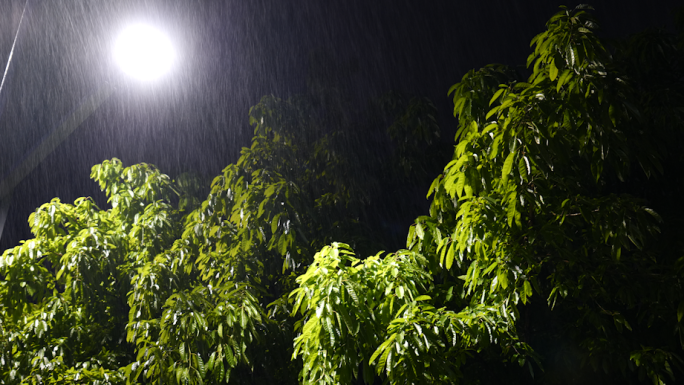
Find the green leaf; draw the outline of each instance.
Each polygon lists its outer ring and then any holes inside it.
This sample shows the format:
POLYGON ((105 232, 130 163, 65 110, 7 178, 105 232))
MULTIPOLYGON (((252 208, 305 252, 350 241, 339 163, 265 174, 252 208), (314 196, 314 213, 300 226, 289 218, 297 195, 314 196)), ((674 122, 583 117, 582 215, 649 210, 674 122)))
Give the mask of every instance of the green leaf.
MULTIPOLYGON (((389 350, 389 345, 393 343, 397 336, 396 332, 395 334, 393 334, 385 341, 378 347, 371 357, 368 363, 372 365, 378 356, 387 350, 389 350)), ((381 362, 378 363, 378 365, 384 365, 384 361, 383 363, 381 359, 381 362)))
POLYGON ((415 225, 415 232, 417 237, 422 240, 424 237, 424 231, 421 223, 417 221, 415 225))
POLYGON ((489 155, 489 159, 493 160, 497 157, 499 150, 500 144, 502 143, 503 137, 503 132, 502 132, 495 136, 495 137, 490 148, 489 155))
POLYGON ((471 154, 470 153, 466 153, 459 157, 459 158, 455 164, 455 171, 461 171, 463 164, 467 162, 469 159, 471 154))
POLYGON ((502 170, 502 183, 506 183, 507 180, 510 173, 511 173, 515 157, 515 152, 511 152, 507 157, 504 163, 502 170))
POLYGON ((519 174, 522 178, 524 181, 528 181, 528 176, 530 172, 529 166, 529 162, 526 156, 522 156, 520 160, 519 159, 518 168, 519 174))
POLYGON ((487 120, 493 115, 497 113, 503 106, 496 106, 493 108, 486 114, 485 119, 487 120))
POLYGON ((529 281, 525 279, 524 284, 524 291, 525 295, 529 297, 532 296, 533 293, 531 285, 529 281))
POLYGON ((517 204, 516 195, 514 192, 512 195, 512 199, 511 199, 508 204, 507 211, 508 227, 512 227, 514 221, 518 213, 517 208, 517 204))
POLYGON ((240 312, 240 325, 243 330, 246 329, 248 321, 247 319, 247 315, 244 308, 242 308, 240 312))
POLYGON ((497 273, 497 278, 499 283, 504 290, 508 287, 508 273, 507 269, 503 268, 500 268, 497 273))
POLYGON ((451 242, 446 256, 446 268, 447 270, 451 269, 453 263, 455 251, 454 242, 451 242))
POLYGON ((471 198, 473 195, 473 188, 469 184, 465 184, 464 187, 464 192, 466 197, 471 198))
POLYGON ((275 234, 278 228, 280 216, 283 214, 281 213, 279 213, 274 216, 271 221, 271 230, 272 234, 275 234))
POLYGON ((494 102, 494 101, 498 99, 501 94, 507 89, 505 88, 501 88, 494 94, 490 100, 489 105, 490 107, 494 102))
POLYGON ((455 186, 456 193, 459 198, 462 196, 465 184, 465 174, 461 172, 459 174, 458 172, 457 180, 455 186))
POLYGON ((445 300, 448 301, 453 297, 453 292, 454 286, 451 286, 447 291, 445 300))
POLYGON ((214 352, 210 355, 209 359, 208 363, 207 361, 206 367, 208 371, 212 371, 214 367, 216 352, 214 352))
POLYGON ((396 294, 399 299, 403 299, 405 293, 404 288, 401 284, 400 287, 399 285, 395 291, 396 294))
POLYGON ((568 69, 564 70, 559 79, 557 84, 556 91, 559 92, 562 87, 572 76, 572 71, 568 69))
POLYGON ((429 198, 432 194, 434 192, 438 190, 441 180, 442 180, 441 175, 440 176, 434 179, 430 187, 426 196, 426 198, 429 198))
POLYGON ((552 59, 550 63, 549 64, 549 76, 551 81, 554 81, 557 77, 559 71, 555 64, 555 59, 552 59))
POLYGON ((499 262, 497 261, 493 261, 488 268, 484 270, 483 275, 488 275, 491 271, 499 265, 499 262))
POLYGON ((204 362, 200 354, 196 354, 195 356, 197 361, 197 365, 199 369, 200 375, 201 375, 200 380, 200 384, 201 382, 201 377, 202 377, 205 377, 206 373, 206 367, 204 362))

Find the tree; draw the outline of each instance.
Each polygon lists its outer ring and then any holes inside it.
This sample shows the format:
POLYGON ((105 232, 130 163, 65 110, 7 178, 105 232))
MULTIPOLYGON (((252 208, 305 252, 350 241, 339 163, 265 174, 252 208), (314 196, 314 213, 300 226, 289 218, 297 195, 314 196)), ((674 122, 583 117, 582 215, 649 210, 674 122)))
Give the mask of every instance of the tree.
POLYGON ((682 184, 677 175, 682 159, 679 145, 684 137, 682 56, 683 37, 649 32, 608 50, 595 35, 597 26, 584 5, 571 10, 564 8, 547 22, 547 30, 531 40, 534 50, 526 62, 532 73, 525 79, 503 65, 493 65, 471 72, 449 90, 459 122, 454 156, 428 190, 432 200, 429 216, 418 217, 410 229, 405 250, 358 260, 348 245, 336 243, 321 249, 291 295, 303 319, 294 354, 304 359, 303 383, 348 383, 355 378, 372 384, 373 373, 392 384, 528 382, 553 383, 665 383, 684 377, 682 362, 684 308, 681 205, 682 184))
MULTIPOLYGON (((334 383, 620 383, 669 382, 681 378, 684 250, 680 177, 683 115, 682 36, 648 32, 607 49, 595 35, 596 23, 584 7, 562 10, 548 21, 547 30, 533 39, 527 78, 504 66, 494 65, 470 72, 450 89, 458 122, 454 155, 430 187, 431 209, 410 226, 405 249, 386 254, 377 250, 392 237, 379 229, 391 211, 411 199, 397 194, 394 205, 371 206, 395 190, 404 192, 431 168, 422 155, 436 143, 435 109, 427 100, 390 96, 374 105, 365 120, 344 113, 343 87, 326 96, 309 95, 285 100, 267 96, 249 111, 255 134, 251 145, 211 183, 208 194, 199 177, 182 176, 174 180, 147 163, 125 167, 116 158, 93 167, 91 176, 107 194, 111 208, 103 211, 88 197, 67 205, 56 199, 40 207, 28 220, 35 238, 3 253, 0 266, 0 383, 295 383, 334 383), (388 126, 389 144, 377 133, 363 142, 367 130, 388 126), (414 148, 416 137, 424 150, 414 148)), ((322 82, 313 82, 316 93, 326 92, 322 82)))
MULTIPOLYGON (((294 97, 286 101, 269 95, 250 110, 250 122, 255 128, 251 145, 212 182, 209 193, 199 178, 184 174, 174 180, 147 163, 126 167, 116 158, 93 167, 91 176, 106 193, 111 209, 102 210, 89 198, 80 198, 72 205, 55 200, 41 206, 28 218, 34 238, 4 252, 0 260, 0 383, 218 383, 295 383, 302 362, 291 359, 294 324, 287 296, 295 286, 294 278, 310 264, 315 251, 336 238, 353 242, 357 248, 370 252, 379 246, 362 220, 365 207, 383 191, 371 183, 381 171, 363 162, 368 146, 359 145, 356 152, 342 149, 340 142, 359 140, 337 129, 327 128, 311 97, 294 97)), ((421 110, 406 109, 400 119, 417 119, 426 114, 434 115, 433 107, 425 101, 409 102, 393 97, 396 106, 422 105, 421 110)), ((393 140, 411 132, 389 127, 393 140)), ((423 116, 428 128, 437 129, 433 119, 423 116)), ((410 164, 422 165, 418 158, 410 164)))

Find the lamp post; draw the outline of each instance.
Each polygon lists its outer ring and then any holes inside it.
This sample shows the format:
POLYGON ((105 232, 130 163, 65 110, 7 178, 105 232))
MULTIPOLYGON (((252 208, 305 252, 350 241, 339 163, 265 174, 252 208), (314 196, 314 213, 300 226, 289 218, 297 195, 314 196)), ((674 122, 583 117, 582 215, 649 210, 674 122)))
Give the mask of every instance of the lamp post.
MULTIPOLYGON (((134 24, 124 29, 120 34, 114 46, 113 58, 126 74, 141 81, 149 82, 157 79, 170 70, 175 58, 173 47, 164 34, 152 27, 142 24, 134 24)), ((11 170, 4 179, 0 180, 0 239, 3 232, 14 188, 60 144, 115 91, 116 87, 106 82, 99 90, 85 99, 75 111, 36 146, 22 161, 15 164, 11 170)))

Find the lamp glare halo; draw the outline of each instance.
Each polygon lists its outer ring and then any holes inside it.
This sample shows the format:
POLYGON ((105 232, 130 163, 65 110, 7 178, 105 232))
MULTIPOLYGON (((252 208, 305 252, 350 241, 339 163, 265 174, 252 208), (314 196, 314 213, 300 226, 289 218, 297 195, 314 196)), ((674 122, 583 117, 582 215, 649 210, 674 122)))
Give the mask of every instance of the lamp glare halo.
POLYGON ((146 25, 139 24, 131 26, 124 30, 119 36, 115 44, 114 56, 116 61, 124 72, 133 77, 142 80, 154 80, 170 70, 174 59, 174 50, 168 38, 162 33, 156 29, 146 25))

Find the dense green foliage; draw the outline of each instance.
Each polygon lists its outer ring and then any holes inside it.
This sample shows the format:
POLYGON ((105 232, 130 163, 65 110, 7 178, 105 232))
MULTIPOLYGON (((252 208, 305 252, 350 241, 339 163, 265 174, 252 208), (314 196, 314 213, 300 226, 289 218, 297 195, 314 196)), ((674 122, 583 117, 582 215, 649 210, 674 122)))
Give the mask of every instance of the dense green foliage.
POLYGON ((682 361, 684 303, 681 210, 679 199, 683 113, 682 40, 659 33, 638 35, 611 54, 593 33, 597 25, 583 6, 573 10, 564 9, 548 21, 548 30, 533 38, 528 64, 532 72, 525 81, 505 66, 492 65, 469 73, 450 89, 459 123, 454 156, 428 191, 433 198, 429 216, 419 217, 409 231, 406 250, 360 263, 343 244, 321 250, 293 295, 307 322, 296 342, 296 353, 305 357, 304 382, 345 383, 353 376, 367 376, 369 362, 389 383, 480 383, 511 382, 572 383, 663 383, 683 378, 682 361), (666 212, 662 219, 654 207, 666 212))
MULTIPOLYGON (((316 98, 302 96, 285 101, 268 96, 250 110, 250 123, 255 127, 251 147, 243 149, 240 159, 212 181, 208 194, 198 178, 182 174, 175 182, 151 165, 141 164, 125 167, 116 158, 93 167, 91 176, 106 193, 111 208, 103 211, 88 197, 67 205, 56 199, 40 207, 28 220, 35 238, 4 252, 0 262, 0 383, 217 383, 296 383, 301 362, 291 360, 295 327, 287 297, 295 285, 295 276, 311 263, 315 251, 334 240, 346 240, 367 251, 378 247, 368 224, 361 221, 370 202, 378 199, 386 190, 371 183, 405 146, 386 154, 377 168, 364 168, 358 157, 367 156, 368 146, 358 146, 358 152, 342 150, 342 143, 359 139, 337 127, 322 129, 327 118, 315 106, 316 98)), ((387 140, 402 140, 407 133, 403 121, 414 119, 433 121, 434 107, 423 99, 406 100, 394 94, 383 100, 395 109, 372 108, 365 124, 387 123, 387 140)), ((410 183, 408 172, 394 172, 381 179, 390 182, 410 183)), ((438 131, 433 122, 424 140, 430 140, 438 131)), ((406 163, 417 168, 425 163, 419 158, 406 163)))
POLYGON ((657 32, 645 33, 607 49, 595 35, 596 24, 583 6, 553 15, 545 31, 533 39, 527 78, 504 66, 493 65, 469 73, 449 90, 459 122, 453 158, 429 187, 430 215, 418 217, 409 229, 405 249, 391 253, 377 252, 394 237, 380 228, 412 201, 407 191, 431 170, 438 131, 430 102, 391 95, 374 104, 361 124, 345 115, 343 92, 331 85, 312 81, 313 95, 285 100, 267 96, 249 111, 254 134, 251 145, 206 188, 198 178, 184 175, 173 180, 147 163, 125 167, 116 158, 93 167, 91 176, 107 194, 111 208, 102 210, 89 197, 67 204, 55 199, 37 209, 28 220, 35 238, 3 253, 0 266, 0 384, 38 383, 323 383, 412 384, 435 383, 669 383, 684 378, 684 283, 682 179, 677 175, 683 164, 684 38, 657 32), (375 136, 362 141, 371 126, 388 127, 383 147, 375 136))

